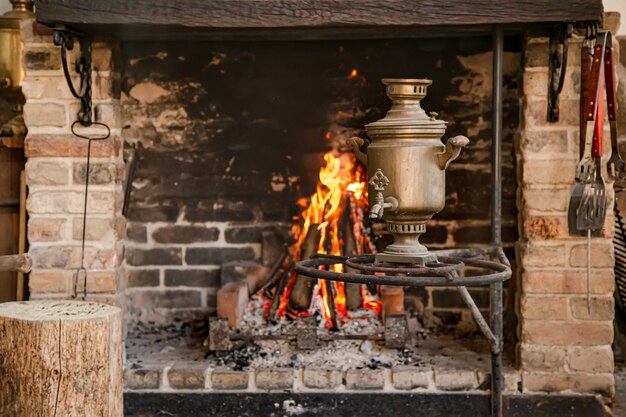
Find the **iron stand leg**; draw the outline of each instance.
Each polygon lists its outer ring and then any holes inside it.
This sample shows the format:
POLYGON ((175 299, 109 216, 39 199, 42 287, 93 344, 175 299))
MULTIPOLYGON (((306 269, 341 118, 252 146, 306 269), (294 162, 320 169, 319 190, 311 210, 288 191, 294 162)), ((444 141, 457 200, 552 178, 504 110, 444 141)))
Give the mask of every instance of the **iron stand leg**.
MULTIPOLYGON (((502 25, 495 25, 493 35, 493 76, 492 97, 493 103, 492 107, 493 113, 492 127, 493 131, 492 144, 492 193, 491 216, 492 244, 497 247, 501 247, 502 187, 501 167, 502 163, 502 145, 503 79, 503 60, 504 38, 502 25)), ((502 417, 502 376, 503 316, 503 287, 501 282, 490 285, 490 326, 500 348, 492 354, 491 373, 491 417, 502 417)))
POLYGON ((502 283, 497 283, 490 286, 490 316, 491 328, 496 338, 499 348, 498 353, 492 352, 491 357, 491 417, 502 417, 502 405, 503 385, 502 368, 503 328, 502 324, 503 320, 503 312, 502 283))

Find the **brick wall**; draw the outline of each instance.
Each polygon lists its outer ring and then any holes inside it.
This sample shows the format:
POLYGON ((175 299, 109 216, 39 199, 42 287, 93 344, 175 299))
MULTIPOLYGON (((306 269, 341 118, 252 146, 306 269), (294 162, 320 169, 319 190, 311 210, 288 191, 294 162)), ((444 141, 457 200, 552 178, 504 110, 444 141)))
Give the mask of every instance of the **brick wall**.
MULTIPOLYGON (((26 103, 24 107, 24 118, 29 131, 25 142, 26 168, 29 253, 33 261, 33 269, 29 276, 30 298, 67 298, 71 296, 75 270, 80 266, 83 203, 87 148, 87 141, 78 139, 71 134, 70 127, 76 116, 80 104, 71 95, 63 75, 59 48, 53 45, 51 36, 29 20, 22 23, 21 34, 24 45, 25 76, 23 86, 26 103)), ((86 236, 85 265, 88 271, 87 291, 90 299, 109 303, 122 304, 125 277, 120 268, 123 257, 123 239, 126 221, 121 217, 123 165, 120 134, 119 99, 119 75, 113 65, 114 48, 102 43, 94 43, 92 52, 93 66, 93 102, 97 120, 107 123, 111 128, 111 138, 92 144, 92 167, 90 171, 90 190, 86 236)), ((77 44, 69 59, 72 63, 79 49, 77 44)), ((79 290, 83 288, 81 279, 79 290)))
MULTIPOLYGON (((525 392, 552 392, 571 391, 584 393, 595 392, 611 395, 614 386, 612 342, 613 338, 613 293, 614 289, 612 231, 613 218, 611 207, 602 236, 592 238, 592 313, 588 314, 586 298, 586 239, 569 237, 567 226, 567 210, 579 154, 578 125, 580 78, 580 38, 575 38, 570 47, 566 80, 560 100, 560 119, 558 123, 546 123, 548 72, 548 38, 527 36, 523 63, 524 77, 522 107, 522 127, 517 142, 520 240, 517 244, 518 260, 520 267, 518 276, 520 292, 519 303, 519 355, 522 372, 522 387, 525 392)), ((604 144, 605 158, 610 154, 610 142, 604 144)), ((612 184, 607 184, 608 193, 612 197, 612 184)))

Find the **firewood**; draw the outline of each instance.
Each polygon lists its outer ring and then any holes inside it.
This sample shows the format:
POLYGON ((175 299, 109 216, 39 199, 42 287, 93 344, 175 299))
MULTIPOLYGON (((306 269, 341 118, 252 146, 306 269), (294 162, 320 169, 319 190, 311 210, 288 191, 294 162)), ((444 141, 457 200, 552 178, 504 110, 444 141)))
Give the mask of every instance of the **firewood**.
MULTIPOLYGON (((351 214, 352 210, 352 206, 355 202, 348 196, 344 199, 347 201, 346 208, 343 213, 341 221, 343 242, 343 256, 354 256, 360 254, 357 249, 355 236, 354 235, 354 223, 351 214)), ((363 300, 361 292, 361 285, 356 283, 345 283, 344 288, 346 300, 346 308, 349 310, 359 309, 363 304, 363 300)), ((359 273, 355 270, 346 266, 345 268, 345 272, 352 273, 359 273)))
MULTIPOLYGON (((289 296, 289 303, 291 307, 301 310, 308 310, 311 303, 313 291, 317 280, 306 276, 298 275, 295 280, 292 290, 289 296)), ((319 224, 311 224, 301 248, 301 259, 307 259, 317 252, 318 244, 321 234, 318 228, 319 224)))
POLYGON ((0 368, 0 414, 4 416, 29 417, 69 416, 123 417, 122 312, 117 307, 89 302, 67 301, 42 301, 0 303, 0 357, 2 361, 0 368))

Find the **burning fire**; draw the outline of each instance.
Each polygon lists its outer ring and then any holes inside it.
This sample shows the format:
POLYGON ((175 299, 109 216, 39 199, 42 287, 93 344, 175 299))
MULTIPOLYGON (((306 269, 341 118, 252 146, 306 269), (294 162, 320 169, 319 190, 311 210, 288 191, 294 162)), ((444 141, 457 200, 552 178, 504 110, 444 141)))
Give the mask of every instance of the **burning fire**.
MULTIPOLYGON (((354 239, 354 254, 363 254, 363 248, 371 252, 373 248, 361 220, 367 207, 367 183, 361 167, 355 164, 354 156, 350 153, 339 153, 333 150, 323 156, 325 163, 319 172, 319 180, 315 192, 308 199, 302 198, 297 203, 303 210, 291 230, 296 241, 290 248, 291 254, 296 261, 301 259, 303 245, 310 240, 310 233, 314 233, 317 238, 316 253, 342 255, 344 251, 344 232, 341 228, 347 221, 352 227, 352 235, 354 239)), ((344 320, 349 318, 346 303, 345 283, 319 280, 313 291, 313 297, 321 298, 321 308, 327 327, 334 327, 336 320, 344 320), (335 317, 333 312, 337 312, 340 317, 335 317)), ((292 276, 286 292, 282 295, 279 311, 279 317, 286 313, 291 316, 308 315, 309 311, 294 311, 288 309, 289 299, 288 295, 294 284, 295 276, 292 276)), ((361 292, 363 301, 362 307, 380 313, 380 301, 374 297, 362 285, 361 292)), ((342 265, 334 265, 334 271, 342 273, 342 265)), ((330 133, 325 136, 329 139, 330 133)))

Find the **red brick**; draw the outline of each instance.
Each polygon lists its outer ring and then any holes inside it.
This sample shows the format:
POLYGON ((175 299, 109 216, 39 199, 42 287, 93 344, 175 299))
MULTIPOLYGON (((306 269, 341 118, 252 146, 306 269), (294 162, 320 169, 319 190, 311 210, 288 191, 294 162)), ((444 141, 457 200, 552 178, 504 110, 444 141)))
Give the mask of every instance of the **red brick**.
POLYGON ((63 127, 67 125, 67 120, 65 107, 63 104, 53 103, 39 103, 27 102, 24 106, 24 120, 27 127, 63 127))
POLYGON ((552 245, 540 244, 531 241, 530 243, 520 245, 521 253, 521 264, 525 267, 561 267, 566 266, 568 253, 567 248, 564 244, 558 245, 552 245))
MULTIPOLYGON (((567 270, 541 271, 525 270, 522 275, 522 289, 525 293, 546 294, 583 294, 587 292, 586 274, 586 270, 567 270)), ((606 269, 602 270, 594 269, 591 275, 591 291, 595 294, 612 294, 614 287, 614 274, 612 270, 606 269)))
POLYGON ((605 346, 577 348, 572 348, 568 356, 569 367, 573 371, 595 373, 612 373, 614 370, 614 363, 613 352, 610 346, 605 346))
MULTIPOLYGON (((600 242, 596 241, 592 241, 591 248, 591 266, 595 268, 598 267, 614 267, 614 255, 612 243, 606 241, 600 242)), ((570 259, 570 265, 576 267, 587 267, 587 243, 583 244, 575 245, 571 248, 570 259)))
POLYGON ((45 272, 34 271, 29 274, 29 288, 32 293, 67 293, 70 288, 70 275, 62 271, 55 271, 45 272))
POLYGON ((612 373, 608 374, 574 374, 570 376, 570 388, 575 392, 588 394, 591 393, 596 393, 608 397, 612 397, 614 394, 614 377, 612 373))
POLYGON ((530 239, 546 240, 568 238, 569 236, 567 217, 561 216, 529 216, 524 222, 524 229, 526 236, 530 239))
POLYGON ((100 42, 93 42, 92 45, 92 64, 94 68, 94 72, 99 71, 107 71, 112 69, 113 59, 113 52, 111 48, 108 44, 100 42))
MULTIPOLYGON (((84 192, 80 191, 50 191, 36 191, 31 193, 27 199, 27 209, 29 213, 52 214, 82 214, 84 209, 84 192)), ((113 213, 116 207, 115 206, 116 193, 104 191, 90 191, 87 206, 88 210, 90 214, 103 213, 113 213)))
POLYGON ((248 288, 246 282, 234 282, 224 285, 217 293, 217 317, 228 317, 230 328, 238 328, 248 301, 248 288))
POLYGON ((568 298, 564 296, 546 296, 528 295, 521 298, 520 315, 526 319, 534 319, 567 320, 568 318, 568 298))
POLYGON ((595 296, 591 298, 591 309, 589 312, 587 297, 575 297, 570 300, 570 308, 573 318, 577 319, 592 320, 613 320, 614 316, 614 296, 609 296, 599 297, 595 296))
POLYGON ((567 347, 541 346, 521 344, 520 349, 520 356, 522 368, 526 370, 549 371, 564 371, 567 357, 567 347))
MULTIPOLYGON (((538 130, 527 130, 520 133, 520 148, 524 155, 529 155, 534 153, 538 155, 543 155, 546 153, 566 153, 568 150, 568 130, 561 130, 557 131, 551 130, 540 129, 538 130)), ((545 95, 545 88, 543 93, 545 95)))
MULTIPOLYGON (((92 217, 87 219, 86 228, 86 240, 102 241, 116 238, 117 236, 113 220, 109 218, 96 218, 92 217)), ((82 240, 83 219, 79 217, 73 218, 72 227, 72 238, 75 240, 82 240)))
POLYGON ((581 346, 604 345, 612 343, 613 337, 613 327, 612 322, 607 321, 583 322, 571 322, 538 320, 524 320, 522 324, 522 342, 531 344, 561 346, 570 346, 572 345, 581 346))
POLYGON ((559 392, 568 390, 570 387, 570 381, 567 374, 563 373, 552 373, 530 372, 524 372, 522 375, 522 392, 559 392))
POLYGON ((74 99, 66 83, 64 76, 61 73, 56 76, 28 77, 24 79, 22 87, 23 95, 29 99, 39 99, 43 98, 50 99, 74 99))
POLYGON ((27 233, 28 231, 28 241, 31 242, 54 241, 58 241, 62 239, 62 229, 67 220, 56 218, 30 218, 28 222, 27 233))
POLYGON ((529 210, 537 212, 545 212, 549 213, 558 212, 567 212, 569 203, 570 193, 569 188, 557 188, 541 189, 525 187, 521 190, 523 201, 523 207, 525 210, 529 210))
POLYGON ((610 397, 614 394, 614 381, 613 374, 585 374, 548 373, 534 372, 524 372, 522 378, 523 392, 558 392, 570 390, 577 392, 586 394, 595 393, 610 397))
POLYGON ((522 178, 523 184, 544 184, 548 185, 565 184, 572 184, 574 180, 574 175, 577 164, 576 160, 550 159, 552 160, 525 160, 522 165, 522 178))
POLYGON ((562 97, 559 101, 559 120, 556 122, 547 122, 547 99, 543 98, 532 98, 524 98, 523 102, 523 113, 525 117, 524 124, 525 129, 536 127, 551 126, 549 127, 567 126, 578 127, 579 119, 579 100, 574 98, 568 98, 562 97))
MULTIPOLYGON (((89 271, 87 273, 87 293, 116 293, 119 285, 118 276, 115 272, 89 271)), ((82 292, 84 287, 84 281, 81 275, 79 276, 78 285, 78 292, 82 292)))
POLYGON ((392 286, 382 286, 381 291, 381 302, 383 319, 387 315, 393 315, 404 314, 404 291, 402 287, 392 286))
MULTIPOLYGON (((55 157, 83 157, 87 155, 87 141, 78 139, 71 135, 54 135, 28 134, 25 140, 25 156, 29 158, 46 156, 55 157)), ((108 157, 118 155, 120 151, 121 141, 114 136, 103 141, 97 141, 92 143, 91 152, 91 157, 108 157)))

